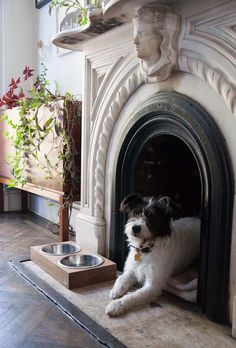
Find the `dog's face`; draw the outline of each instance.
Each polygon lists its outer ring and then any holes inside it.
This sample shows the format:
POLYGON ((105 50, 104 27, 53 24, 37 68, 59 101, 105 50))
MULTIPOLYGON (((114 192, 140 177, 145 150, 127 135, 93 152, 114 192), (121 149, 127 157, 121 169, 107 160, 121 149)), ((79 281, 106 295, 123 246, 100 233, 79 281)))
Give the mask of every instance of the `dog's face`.
POLYGON ((130 218, 125 226, 124 232, 126 235, 129 241, 148 240, 152 239, 152 235, 150 231, 147 226, 146 219, 142 216, 138 216, 140 217, 136 217, 130 218))
POLYGON ((128 214, 129 219, 125 227, 125 233, 129 240, 147 240, 154 239, 158 237, 170 236, 170 219, 173 215, 176 210, 180 209, 180 206, 175 203, 168 197, 162 197, 161 199, 149 198, 143 198, 137 194, 131 194, 122 201, 120 210, 128 214))

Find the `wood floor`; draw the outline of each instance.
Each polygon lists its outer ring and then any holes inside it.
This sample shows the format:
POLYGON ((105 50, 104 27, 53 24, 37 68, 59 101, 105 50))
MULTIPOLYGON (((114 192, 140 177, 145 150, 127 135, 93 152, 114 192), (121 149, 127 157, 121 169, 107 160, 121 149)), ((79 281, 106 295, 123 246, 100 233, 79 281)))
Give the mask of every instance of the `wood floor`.
POLYGON ((0 347, 5 348, 15 348, 48 347, 52 348, 60 347, 93 348, 104 347, 97 340, 74 322, 63 313, 49 300, 41 294, 30 284, 19 275, 9 264, 9 260, 16 257, 26 256, 29 257, 30 246, 49 243, 57 241, 57 236, 45 229, 42 224, 42 220, 26 214, 5 213, 0 215, 0 347))

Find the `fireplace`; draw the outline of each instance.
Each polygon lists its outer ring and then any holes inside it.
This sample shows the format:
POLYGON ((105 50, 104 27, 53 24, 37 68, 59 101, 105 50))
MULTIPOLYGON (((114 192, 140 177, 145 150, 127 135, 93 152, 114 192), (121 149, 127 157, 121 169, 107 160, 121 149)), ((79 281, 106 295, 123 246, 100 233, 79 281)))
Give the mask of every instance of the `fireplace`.
POLYGON ((85 77, 83 107, 82 148, 81 209, 77 217, 77 228, 76 237, 79 244, 111 258, 122 268, 126 252, 122 229, 125 223, 118 210, 121 199, 130 192, 137 191, 145 195, 169 195, 183 203, 185 215, 200 215, 202 220, 198 296, 198 304, 210 319, 220 322, 231 321, 234 311, 233 302, 236 297, 236 222, 234 185, 236 169, 236 120, 236 44, 236 14, 235 1, 212 0, 208 2, 201 0, 197 2, 168 0, 169 9, 164 8, 159 17, 165 21, 160 30, 167 26, 167 34, 163 31, 166 51, 160 48, 157 63, 149 67, 145 55, 138 48, 137 30, 137 22, 134 30, 132 19, 137 8, 149 2, 142 0, 114 0, 106 2, 100 31, 82 32, 77 29, 58 34, 53 40, 59 47, 85 51, 85 77), (113 23, 113 29, 107 31, 107 22, 113 23))
POLYGON ((152 196, 167 195, 179 201, 183 208, 182 214, 186 216, 200 216, 202 221, 198 295, 198 303, 209 318, 221 322, 227 321, 228 315, 229 272, 233 197, 233 185, 231 165, 223 137, 213 119, 200 105, 190 98, 175 92, 160 92, 141 105, 135 116, 137 120, 125 138, 118 157, 116 173, 114 177, 114 185, 115 189, 112 202, 114 213, 111 223, 113 233, 110 234, 110 257, 116 261, 121 270, 126 254, 124 234, 122 232, 125 222, 119 211, 119 204, 124 196, 132 192, 139 192, 146 196, 152 196))

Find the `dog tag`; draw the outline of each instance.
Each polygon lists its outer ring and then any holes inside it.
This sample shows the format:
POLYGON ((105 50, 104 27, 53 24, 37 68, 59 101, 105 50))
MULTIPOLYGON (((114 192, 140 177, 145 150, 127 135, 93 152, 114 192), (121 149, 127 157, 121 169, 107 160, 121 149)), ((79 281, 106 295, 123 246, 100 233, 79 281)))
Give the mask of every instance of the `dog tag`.
POLYGON ((135 260, 136 261, 141 261, 141 255, 142 257, 141 253, 139 253, 135 254, 135 258, 134 256, 135 260))

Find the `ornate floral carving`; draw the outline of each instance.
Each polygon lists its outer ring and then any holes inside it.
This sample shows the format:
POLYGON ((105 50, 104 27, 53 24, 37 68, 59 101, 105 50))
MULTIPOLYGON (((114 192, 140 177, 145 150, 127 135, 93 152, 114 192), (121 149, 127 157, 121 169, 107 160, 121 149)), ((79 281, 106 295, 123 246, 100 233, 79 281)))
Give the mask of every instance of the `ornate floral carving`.
POLYGON ((126 82, 125 85, 120 88, 117 94, 115 99, 110 106, 109 111, 107 115, 104 120, 103 127, 102 131, 99 138, 97 155, 96 157, 95 180, 95 211, 94 215, 98 218, 103 217, 104 197, 104 179, 106 159, 108 146, 111 135, 114 125, 121 110, 123 106, 132 93, 144 82, 142 74, 138 73, 133 73, 126 82))

